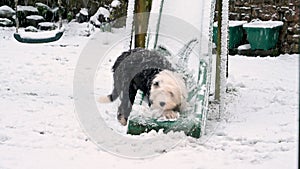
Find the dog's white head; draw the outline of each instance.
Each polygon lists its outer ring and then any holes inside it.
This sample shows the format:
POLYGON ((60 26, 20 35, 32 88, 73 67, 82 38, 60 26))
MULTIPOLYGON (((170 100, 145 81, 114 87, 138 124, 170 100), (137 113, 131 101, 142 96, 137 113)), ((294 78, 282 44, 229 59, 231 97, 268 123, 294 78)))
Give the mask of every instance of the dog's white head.
POLYGON ((182 76, 177 73, 171 71, 165 70, 164 70, 159 73, 156 76, 153 80, 152 83, 150 92, 150 96, 151 108, 160 110, 164 111, 169 110, 181 111, 182 110, 186 107, 187 91, 184 81, 182 76))

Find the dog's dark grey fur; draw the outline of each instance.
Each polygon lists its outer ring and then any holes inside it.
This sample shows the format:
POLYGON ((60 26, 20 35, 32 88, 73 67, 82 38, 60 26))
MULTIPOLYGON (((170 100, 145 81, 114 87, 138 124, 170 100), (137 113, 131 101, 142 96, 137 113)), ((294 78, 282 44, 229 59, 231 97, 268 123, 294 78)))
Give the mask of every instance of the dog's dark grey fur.
POLYGON ((108 97, 111 102, 120 97, 121 103, 118 109, 118 113, 117 117, 119 121, 122 119, 126 121, 126 123, 132 109, 132 105, 136 96, 137 90, 141 90, 145 95, 146 99, 148 99, 152 81, 159 72, 163 70, 167 70, 174 71, 170 62, 166 58, 155 51, 152 51, 140 48, 137 48, 132 50, 122 53, 117 59, 112 67, 114 83, 113 91, 108 97))

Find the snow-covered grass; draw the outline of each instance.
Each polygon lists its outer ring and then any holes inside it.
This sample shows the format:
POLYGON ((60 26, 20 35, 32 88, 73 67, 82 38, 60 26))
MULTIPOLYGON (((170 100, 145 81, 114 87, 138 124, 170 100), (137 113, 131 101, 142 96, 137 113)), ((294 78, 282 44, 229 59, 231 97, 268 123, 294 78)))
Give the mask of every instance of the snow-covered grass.
MULTIPOLYGON (((66 28, 65 34, 59 41, 45 44, 22 44, 13 39, 14 28, 0 28, 0 165, 0 169, 51 169, 110 168, 122 168, 139 169, 143 168, 204 169, 234 169, 264 169, 268 168, 277 169, 297 169, 298 131, 299 118, 298 114, 299 98, 299 55, 281 55, 277 57, 257 57, 229 56, 229 65, 228 92, 226 96, 226 113, 222 115, 221 120, 216 120, 211 113, 207 124, 206 135, 199 139, 186 137, 172 150, 154 158, 135 160, 119 157, 106 152, 90 141, 81 128, 74 112, 73 99, 73 76, 77 61, 85 45, 91 38, 86 36, 87 24, 70 23, 66 28)), ((115 126, 120 124, 116 121, 111 125, 115 126)), ((131 143, 124 143, 125 146, 131 143)))

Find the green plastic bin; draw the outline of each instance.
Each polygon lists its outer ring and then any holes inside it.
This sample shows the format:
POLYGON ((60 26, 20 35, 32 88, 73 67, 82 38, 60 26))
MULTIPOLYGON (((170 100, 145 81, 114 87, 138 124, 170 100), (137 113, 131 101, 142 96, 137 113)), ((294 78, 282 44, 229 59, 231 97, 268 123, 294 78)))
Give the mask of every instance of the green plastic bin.
MULTIPOLYGON (((233 49, 240 45, 242 41, 244 33, 242 32, 244 31, 242 25, 248 22, 246 21, 229 21, 229 43, 228 45, 229 49, 233 49)), ((217 41, 217 29, 218 25, 216 21, 213 26, 213 42, 216 43, 217 41)))
POLYGON ((243 25, 243 27, 246 31, 247 35, 247 38, 250 44, 252 50, 260 49, 263 50, 267 50, 275 48, 277 43, 281 27, 283 26, 283 22, 279 21, 258 21, 249 23, 243 25))

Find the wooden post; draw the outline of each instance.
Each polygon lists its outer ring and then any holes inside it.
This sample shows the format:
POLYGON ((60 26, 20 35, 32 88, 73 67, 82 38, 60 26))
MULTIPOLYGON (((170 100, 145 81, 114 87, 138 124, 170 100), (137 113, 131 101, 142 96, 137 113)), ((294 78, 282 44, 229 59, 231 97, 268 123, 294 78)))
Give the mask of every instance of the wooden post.
POLYGON ((16 33, 18 33, 19 26, 18 13, 18 7, 17 9, 18 4, 18 0, 15 0, 15 5, 16 17, 15 15, 16 19, 15 17, 16 27, 16 33))
POLYGON ((148 24, 149 18, 149 14, 146 13, 149 12, 150 12, 151 8, 152 0, 135 0, 135 11, 134 13, 136 14, 134 19, 135 31, 135 48, 139 47, 144 48, 145 48, 146 39, 148 24), (144 14, 139 14, 139 13, 143 13, 144 14))
POLYGON ((222 14, 222 0, 217 0, 217 9, 218 13, 217 20, 218 25, 217 30, 217 39, 216 46, 217 44, 216 59, 216 69, 215 86, 215 99, 216 101, 220 101, 220 88, 221 74, 220 76, 221 70, 220 71, 221 67, 221 32, 222 14))
POLYGON ((59 29, 63 28, 62 27, 62 1, 60 0, 58 0, 59 12, 58 10, 59 14, 59 29))

